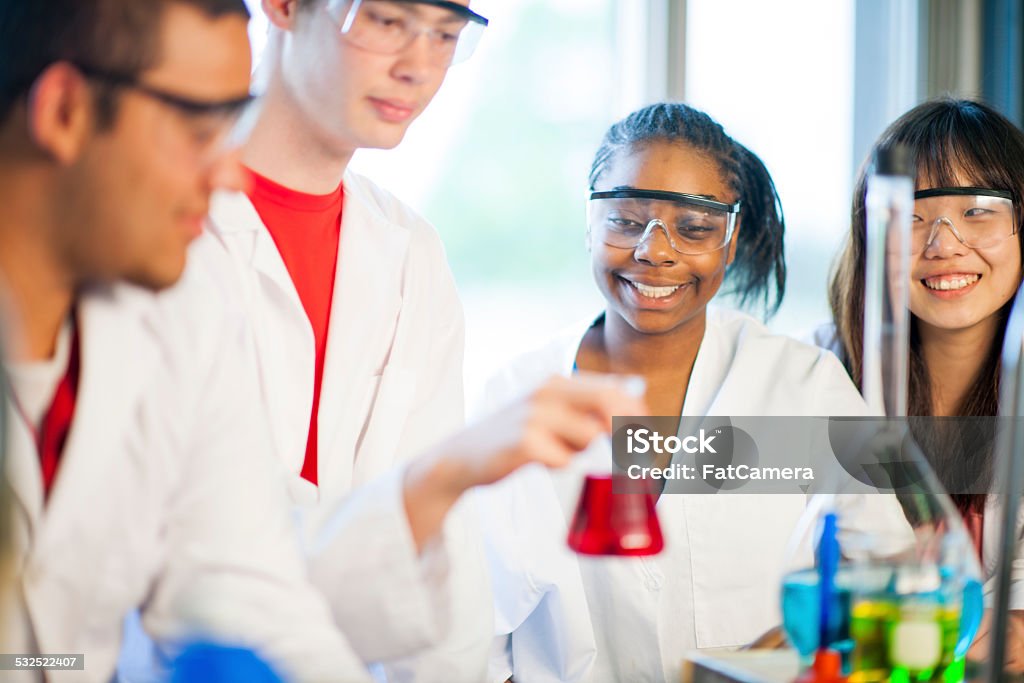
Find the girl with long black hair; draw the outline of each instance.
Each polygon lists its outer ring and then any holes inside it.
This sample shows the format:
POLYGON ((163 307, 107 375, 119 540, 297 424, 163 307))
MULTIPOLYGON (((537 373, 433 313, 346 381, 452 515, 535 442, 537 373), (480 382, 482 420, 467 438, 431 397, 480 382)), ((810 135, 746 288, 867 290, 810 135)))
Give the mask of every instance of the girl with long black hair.
MULTIPOLYGON (((1009 310, 1022 278, 1024 202, 1024 133, 994 109, 977 101, 945 98, 923 103, 896 119, 880 137, 874 148, 898 144, 909 147, 917 168, 912 236, 910 299, 911 321, 908 415, 924 418, 943 417, 979 418, 998 415, 1000 358, 1009 310)), ((998 537, 997 498, 986 494, 992 483, 993 454, 991 439, 978 439, 991 431, 968 421, 912 420, 910 424, 941 481, 947 486, 973 537, 986 577, 994 573, 998 550, 989 540, 998 537)), ((850 233, 837 263, 829 291, 834 327, 818 331, 818 341, 840 355, 855 383, 861 385, 865 274, 865 223, 866 167, 855 186, 850 233)), ((1021 671, 1024 664, 1024 590, 1020 589, 1024 569, 1016 571, 1010 606, 1014 615, 1010 666, 1021 671)), ((984 625, 973 654, 986 648, 984 625)))

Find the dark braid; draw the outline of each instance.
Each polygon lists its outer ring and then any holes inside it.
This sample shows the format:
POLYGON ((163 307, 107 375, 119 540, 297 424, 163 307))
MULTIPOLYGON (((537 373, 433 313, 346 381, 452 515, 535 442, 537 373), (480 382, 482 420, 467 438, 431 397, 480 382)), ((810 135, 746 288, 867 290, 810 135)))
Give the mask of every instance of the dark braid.
POLYGON ((601 176, 618 154, 651 143, 664 142, 686 145, 716 161, 725 180, 742 203, 741 224, 735 260, 727 273, 728 293, 736 295, 742 305, 760 301, 769 316, 778 310, 785 291, 786 270, 784 256, 784 219, 780 201, 773 181, 762 161, 754 154, 726 134, 723 127, 705 113, 681 103, 658 103, 636 111, 612 126, 607 132, 596 154, 589 176, 590 189, 594 189, 601 176))

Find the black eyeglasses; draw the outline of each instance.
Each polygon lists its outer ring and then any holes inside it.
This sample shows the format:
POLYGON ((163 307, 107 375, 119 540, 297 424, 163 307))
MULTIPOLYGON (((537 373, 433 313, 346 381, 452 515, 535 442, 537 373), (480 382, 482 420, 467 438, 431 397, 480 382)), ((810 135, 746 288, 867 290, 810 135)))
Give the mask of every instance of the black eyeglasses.
POLYGON ((191 118, 203 118, 208 117, 230 122, 238 119, 241 115, 256 99, 255 95, 248 94, 242 97, 218 101, 205 101, 177 94, 143 83, 135 76, 97 67, 73 60, 71 64, 87 77, 115 87, 130 89, 160 102, 191 118))

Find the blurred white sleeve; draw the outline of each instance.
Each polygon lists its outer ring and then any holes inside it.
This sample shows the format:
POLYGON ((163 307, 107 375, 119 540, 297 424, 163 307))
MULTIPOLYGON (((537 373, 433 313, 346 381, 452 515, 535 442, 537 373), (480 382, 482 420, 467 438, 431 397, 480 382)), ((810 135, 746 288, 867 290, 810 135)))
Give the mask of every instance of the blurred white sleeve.
POLYGON ((193 367, 169 368, 170 384, 178 374, 201 375, 175 398, 171 415, 143 415, 139 419, 182 420, 193 425, 178 446, 183 455, 176 485, 167 503, 166 561, 142 613, 143 625, 158 641, 174 641, 197 636, 252 647, 293 681, 368 681, 367 671, 333 621, 327 605, 308 580, 292 522, 290 510, 262 416, 254 361, 243 324, 226 319, 210 357, 180 359, 193 367))

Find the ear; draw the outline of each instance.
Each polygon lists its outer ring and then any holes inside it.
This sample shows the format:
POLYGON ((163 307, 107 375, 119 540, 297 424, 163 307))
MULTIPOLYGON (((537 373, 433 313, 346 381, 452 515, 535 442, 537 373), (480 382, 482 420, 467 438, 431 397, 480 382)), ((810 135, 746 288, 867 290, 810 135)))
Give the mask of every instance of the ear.
POLYGON ((726 265, 730 265, 734 262, 738 242, 738 238, 741 231, 742 223, 742 219, 738 217, 728 248, 727 260, 726 265))
POLYGON ((84 77, 70 64, 59 62, 46 68, 33 84, 28 98, 27 121, 29 135, 38 148, 46 152, 59 163, 70 164, 78 158, 91 133, 94 117, 94 106, 93 99, 84 77))
MULTIPOLYGON (((294 27, 299 8, 299 4, 298 0, 262 0, 262 8, 271 25, 285 31, 289 31, 294 27)), ((326 0, 314 0, 317 2, 322 2, 326 0)))

